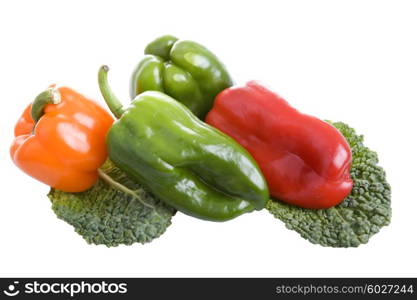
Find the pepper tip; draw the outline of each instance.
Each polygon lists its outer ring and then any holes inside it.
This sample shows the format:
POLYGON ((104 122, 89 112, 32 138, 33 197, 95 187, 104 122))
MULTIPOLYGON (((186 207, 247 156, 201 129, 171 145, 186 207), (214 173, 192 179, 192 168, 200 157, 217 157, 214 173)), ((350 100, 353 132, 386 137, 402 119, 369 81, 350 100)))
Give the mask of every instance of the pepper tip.
POLYGON ((104 72, 108 72, 109 71, 109 67, 106 65, 102 65, 100 69, 104 71, 104 72))

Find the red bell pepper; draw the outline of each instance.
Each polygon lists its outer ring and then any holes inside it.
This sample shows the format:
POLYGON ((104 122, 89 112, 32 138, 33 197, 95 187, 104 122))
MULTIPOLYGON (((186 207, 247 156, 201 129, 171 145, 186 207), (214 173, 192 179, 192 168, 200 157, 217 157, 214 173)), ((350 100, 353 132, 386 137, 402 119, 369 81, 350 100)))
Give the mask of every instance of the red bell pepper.
POLYGON ((301 113, 292 107, 282 98, 258 83, 251 81, 246 86, 228 88, 217 95, 212 109, 206 117, 206 122, 220 130, 233 138, 250 152, 258 163, 267 181, 272 196, 287 203, 306 208, 317 209, 329 208, 341 202, 351 191, 353 183, 350 177, 351 153, 348 143, 338 130, 329 124, 317 118, 301 113))

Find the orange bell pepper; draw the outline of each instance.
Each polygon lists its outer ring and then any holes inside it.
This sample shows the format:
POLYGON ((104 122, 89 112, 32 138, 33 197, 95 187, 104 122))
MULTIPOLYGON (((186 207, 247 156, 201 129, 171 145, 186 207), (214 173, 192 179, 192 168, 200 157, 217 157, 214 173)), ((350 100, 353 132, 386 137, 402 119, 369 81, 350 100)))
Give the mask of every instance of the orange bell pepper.
POLYGON ((107 157, 105 138, 108 130, 114 121, 111 115, 96 103, 71 89, 66 87, 55 88, 51 87, 36 98, 34 102, 27 107, 16 125, 14 130, 15 138, 10 149, 11 158, 17 166, 29 175, 42 182, 54 188, 67 192, 81 192, 93 186, 98 178, 98 168, 103 164, 107 157))

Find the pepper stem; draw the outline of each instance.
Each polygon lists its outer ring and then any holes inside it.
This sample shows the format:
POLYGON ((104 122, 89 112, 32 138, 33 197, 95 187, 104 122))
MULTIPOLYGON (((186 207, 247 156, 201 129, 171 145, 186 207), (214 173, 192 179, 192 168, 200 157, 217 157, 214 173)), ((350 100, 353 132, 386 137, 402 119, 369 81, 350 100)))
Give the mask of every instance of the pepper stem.
POLYGON ((45 91, 41 93, 37 96, 32 104, 31 113, 32 119, 33 119, 36 124, 43 115, 44 113, 45 106, 49 104, 59 104, 61 101, 61 96, 58 90, 54 87, 50 87, 45 91))
POLYGON ((99 88, 104 99, 109 108, 115 117, 118 119, 121 117, 124 112, 123 106, 116 96, 113 93, 110 87, 108 82, 108 78, 107 74, 109 70, 109 66, 104 65, 100 67, 98 75, 99 88))

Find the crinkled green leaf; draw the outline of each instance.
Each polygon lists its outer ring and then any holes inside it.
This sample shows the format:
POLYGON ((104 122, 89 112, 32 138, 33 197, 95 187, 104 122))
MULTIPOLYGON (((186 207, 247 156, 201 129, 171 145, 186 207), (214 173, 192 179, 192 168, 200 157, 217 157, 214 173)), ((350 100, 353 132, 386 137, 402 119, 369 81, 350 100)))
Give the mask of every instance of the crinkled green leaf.
POLYGON ((328 122, 333 125, 345 136, 352 150, 352 163, 351 174, 354 184, 351 194, 340 204, 329 209, 315 210, 300 208, 275 200, 270 200, 267 205, 267 209, 277 218, 283 221, 288 229, 295 230, 304 238, 315 244, 333 247, 355 247, 365 243, 384 226, 390 224, 391 212, 391 189, 386 179, 385 172, 378 164, 378 158, 376 153, 372 151, 363 144, 363 136, 355 133, 354 129, 341 122, 334 123, 328 122))
POLYGON ((121 171, 109 162, 107 161, 101 169, 106 180, 101 179, 90 189, 81 193, 66 193, 52 188, 48 195, 52 203, 52 208, 58 217, 73 226, 76 232, 80 234, 88 243, 97 244, 103 244, 109 247, 122 244, 129 245, 136 243, 144 243, 149 242, 163 234, 171 222, 171 218, 175 213, 174 209, 167 206, 146 191, 138 184, 131 180, 121 171))

